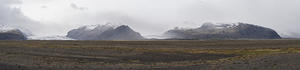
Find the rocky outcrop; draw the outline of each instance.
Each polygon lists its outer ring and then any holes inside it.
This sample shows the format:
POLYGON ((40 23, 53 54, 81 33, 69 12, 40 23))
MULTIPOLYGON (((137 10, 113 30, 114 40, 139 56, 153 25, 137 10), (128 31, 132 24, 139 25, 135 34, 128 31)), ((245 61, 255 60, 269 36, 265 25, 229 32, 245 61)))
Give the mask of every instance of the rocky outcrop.
POLYGON ((200 28, 190 29, 183 29, 177 28, 167 31, 164 35, 169 37, 172 39, 279 39, 281 38, 276 31, 272 30, 272 29, 260 26, 249 24, 244 23, 230 24, 221 24, 217 25, 210 23, 204 23, 200 28))
POLYGON ((17 29, 14 29, 12 30, 1 31, 0 34, 0 40, 26 40, 27 39, 23 33, 19 30, 17 29))
POLYGON ((145 38, 143 37, 142 37, 140 33, 136 32, 130 28, 131 27, 125 25, 117 26, 112 25, 108 24, 104 25, 100 25, 86 26, 80 27, 80 28, 69 31, 67 37, 68 37, 79 40, 141 40, 145 38))

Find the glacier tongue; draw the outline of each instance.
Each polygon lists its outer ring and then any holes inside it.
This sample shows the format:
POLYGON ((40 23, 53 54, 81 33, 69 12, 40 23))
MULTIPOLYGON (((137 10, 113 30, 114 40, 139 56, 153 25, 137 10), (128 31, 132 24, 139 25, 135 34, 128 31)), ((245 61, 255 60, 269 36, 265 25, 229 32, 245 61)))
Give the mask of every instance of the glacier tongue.
POLYGON ((31 36, 27 38, 30 40, 76 40, 65 36, 60 36, 56 35, 58 36, 31 36))

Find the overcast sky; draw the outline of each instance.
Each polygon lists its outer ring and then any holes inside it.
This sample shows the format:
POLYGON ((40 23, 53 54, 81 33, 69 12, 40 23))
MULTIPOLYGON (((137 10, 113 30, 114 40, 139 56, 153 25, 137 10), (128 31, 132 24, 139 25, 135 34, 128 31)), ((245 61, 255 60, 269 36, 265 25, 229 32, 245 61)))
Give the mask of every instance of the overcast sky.
POLYGON ((25 28, 27 29, 36 35, 66 35, 69 30, 76 28, 83 25, 100 24, 104 24, 107 22, 111 22, 119 24, 123 24, 131 26, 133 29, 145 35, 157 35, 161 34, 166 31, 175 27, 200 27, 201 24, 206 22, 221 23, 231 23, 242 22, 259 25, 267 27, 274 29, 283 36, 296 37, 300 38, 300 0, 0 0, 0 24, 7 24, 25 28))

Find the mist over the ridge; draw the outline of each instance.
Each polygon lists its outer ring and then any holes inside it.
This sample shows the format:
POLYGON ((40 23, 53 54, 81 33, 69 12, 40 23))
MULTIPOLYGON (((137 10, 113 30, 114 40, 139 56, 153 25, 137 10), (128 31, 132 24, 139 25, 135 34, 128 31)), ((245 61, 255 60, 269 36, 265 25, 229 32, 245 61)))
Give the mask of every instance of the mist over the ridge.
POLYGON ((208 22, 219 23, 231 23, 242 22, 259 25, 274 29, 283 36, 288 37, 299 37, 300 33, 299 31, 300 21, 296 18, 300 18, 300 9, 298 8, 300 5, 300 0, 21 0, 0 0, 0 24, 5 24, 14 25, 27 28, 32 31, 36 35, 66 35, 67 31, 85 25, 102 24, 106 24, 106 22, 109 22, 117 24, 123 24, 131 26, 135 30, 140 33, 144 35, 157 35, 161 34, 166 31, 175 27, 188 27, 192 28, 196 27, 200 27, 202 23, 208 22))

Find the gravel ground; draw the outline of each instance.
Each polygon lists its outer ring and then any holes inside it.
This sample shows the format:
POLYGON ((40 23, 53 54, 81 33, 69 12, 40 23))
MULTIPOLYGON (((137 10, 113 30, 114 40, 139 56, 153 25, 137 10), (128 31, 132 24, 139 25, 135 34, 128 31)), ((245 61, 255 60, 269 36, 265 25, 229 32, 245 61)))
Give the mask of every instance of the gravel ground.
POLYGON ((290 48, 295 49, 300 49, 300 40, 221 40, 219 41, 0 41, 0 70, 300 70, 300 50, 294 50, 292 51, 288 50, 280 51, 280 53, 273 51, 290 48), (232 52, 240 49, 249 50, 263 50, 265 53, 267 48, 267 54, 257 54, 258 51, 254 51, 252 55, 251 52, 246 53, 248 57, 245 56, 244 51, 232 52), (225 59, 227 61, 220 61, 225 59))

